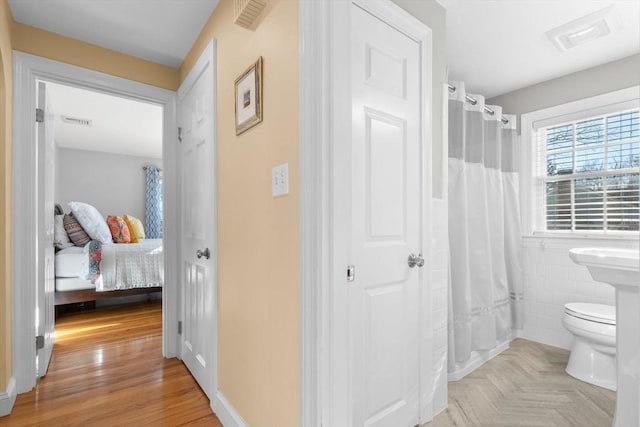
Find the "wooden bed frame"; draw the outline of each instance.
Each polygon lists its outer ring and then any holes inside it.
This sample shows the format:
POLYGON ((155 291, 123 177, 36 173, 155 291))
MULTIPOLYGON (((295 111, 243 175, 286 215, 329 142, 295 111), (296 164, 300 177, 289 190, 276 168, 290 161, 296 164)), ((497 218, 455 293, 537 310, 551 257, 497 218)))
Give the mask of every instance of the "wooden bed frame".
POLYGON ((93 289, 71 291, 55 292, 54 305, 57 306, 66 304, 88 302, 103 299, 153 293, 162 292, 162 287, 147 287, 145 288, 137 288, 118 290, 99 292, 93 289))

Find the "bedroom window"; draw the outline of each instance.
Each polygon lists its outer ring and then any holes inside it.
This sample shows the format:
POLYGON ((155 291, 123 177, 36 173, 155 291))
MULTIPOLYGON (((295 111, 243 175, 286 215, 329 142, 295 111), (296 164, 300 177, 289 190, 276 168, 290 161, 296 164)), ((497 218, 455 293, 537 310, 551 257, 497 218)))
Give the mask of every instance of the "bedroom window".
POLYGON ((640 112, 637 99, 630 102, 603 105, 596 108, 580 108, 558 116, 552 116, 530 122, 532 126, 530 138, 533 161, 531 165, 531 191, 533 233, 610 234, 623 234, 640 230, 640 112))

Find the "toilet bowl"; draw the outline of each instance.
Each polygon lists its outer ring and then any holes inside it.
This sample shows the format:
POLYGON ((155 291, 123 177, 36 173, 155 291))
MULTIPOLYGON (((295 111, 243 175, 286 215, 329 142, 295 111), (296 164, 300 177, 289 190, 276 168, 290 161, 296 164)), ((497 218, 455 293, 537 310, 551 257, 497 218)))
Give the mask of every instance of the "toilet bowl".
POLYGON ((574 340, 566 370, 568 374, 580 380, 611 390, 616 390, 616 325, 615 306, 586 303, 567 303, 565 307, 563 324, 567 330, 573 334, 574 340))

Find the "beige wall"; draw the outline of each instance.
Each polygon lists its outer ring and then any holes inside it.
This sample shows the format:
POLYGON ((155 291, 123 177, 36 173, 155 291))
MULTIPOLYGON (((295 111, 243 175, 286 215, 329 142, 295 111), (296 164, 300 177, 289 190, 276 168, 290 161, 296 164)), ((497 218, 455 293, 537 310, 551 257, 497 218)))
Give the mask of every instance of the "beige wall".
POLYGON ((443 115, 442 105, 443 85, 447 78, 446 63, 446 9, 435 0, 391 0, 417 18, 432 30, 433 73, 432 78, 432 129, 431 133, 432 143, 432 183, 433 197, 442 198, 447 190, 444 186, 443 175, 446 171, 443 154, 444 147, 442 123, 443 115))
POLYGON ((12 160, 12 58, 10 29, 12 22, 12 16, 8 6, 6 0, 0 0, 0 393, 5 391, 12 373, 12 333, 11 320, 12 316, 11 297, 11 236, 12 160))
POLYGON ((640 54, 638 54, 585 70, 570 74, 527 87, 487 100, 487 104, 502 105, 503 111, 513 114, 521 114, 571 102, 585 98, 603 94, 630 87, 640 84, 640 54))
POLYGON ((176 90, 178 83, 178 73, 176 69, 141 59, 74 39, 33 27, 14 22, 12 32, 12 39, 13 49, 19 51, 78 66, 135 81, 171 90, 176 90))
POLYGON ((218 242, 219 332, 218 353, 219 389, 250 426, 297 426, 299 422, 299 258, 298 117, 298 20, 298 2, 290 0, 271 0, 256 31, 250 31, 233 24, 233 0, 221 0, 180 69, 181 80, 185 77, 211 38, 217 39, 217 66, 218 242), (261 55, 264 59, 264 121, 240 136, 235 136, 234 117, 234 80, 261 55), (290 195, 283 197, 271 197, 271 167, 285 162, 289 163, 290 195))

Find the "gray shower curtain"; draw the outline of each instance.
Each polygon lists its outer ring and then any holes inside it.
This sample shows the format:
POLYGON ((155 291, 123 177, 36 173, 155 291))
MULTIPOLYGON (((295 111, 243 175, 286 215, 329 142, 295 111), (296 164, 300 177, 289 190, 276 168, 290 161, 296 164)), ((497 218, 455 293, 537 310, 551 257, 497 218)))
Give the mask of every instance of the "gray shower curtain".
POLYGON ((484 111, 485 104, 483 96, 471 95, 477 102, 473 104, 467 100, 464 84, 456 82, 449 101, 449 133, 448 190, 450 261, 450 361, 461 365, 469 360, 473 351, 490 350, 509 340, 513 328, 521 328, 523 312, 522 302, 523 290, 520 256, 520 222, 518 170, 518 140, 515 127, 515 117, 502 115, 500 106, 490 106, 494 114, 484 111), (504 117, 509 120, 506 125, 500 120, 504 117))

